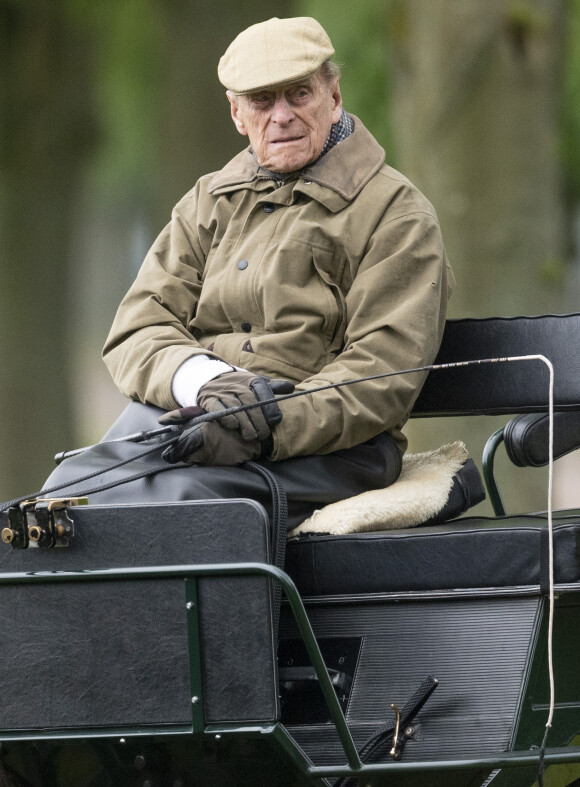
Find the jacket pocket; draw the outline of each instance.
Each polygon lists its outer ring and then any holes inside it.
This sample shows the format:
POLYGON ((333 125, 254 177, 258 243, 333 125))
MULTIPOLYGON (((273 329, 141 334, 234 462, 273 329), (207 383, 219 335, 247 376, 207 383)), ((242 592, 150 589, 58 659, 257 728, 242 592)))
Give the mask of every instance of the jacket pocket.
POLYGON ((346 300, 336 280, 328 270, 336 270, 337 275, 344 266, 344 262, 337 262, 331 252, 313 247, 313 262, 317 272, 325 287, 329 301, 329 310, 327 324, 324 329, 327 339, 327 351, 333 353, 340 352, 343 346, 346 323, 346 300))

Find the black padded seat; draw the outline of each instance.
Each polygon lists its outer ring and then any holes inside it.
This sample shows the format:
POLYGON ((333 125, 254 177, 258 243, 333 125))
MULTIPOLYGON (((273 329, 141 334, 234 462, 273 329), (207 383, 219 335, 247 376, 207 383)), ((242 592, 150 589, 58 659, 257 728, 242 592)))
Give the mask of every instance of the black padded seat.
MULTIPOLYGON (((519 586, 540 586, 546 590, 548 579, 548 522, 545 513, 496 518, 468 517, 435 526, 347 535, 308 535, 289 541, 285 567, 304 597, 453 589, 496 588, 519 586)), ((580 510, 558 511, 554 518, 554 574, 556 583, 566 584, 580 582, 580 510)))

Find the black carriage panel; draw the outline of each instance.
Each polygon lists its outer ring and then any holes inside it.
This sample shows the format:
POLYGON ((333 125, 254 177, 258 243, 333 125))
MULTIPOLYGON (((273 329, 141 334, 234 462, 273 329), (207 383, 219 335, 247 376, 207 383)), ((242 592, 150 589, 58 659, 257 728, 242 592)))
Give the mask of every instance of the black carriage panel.
MULTIPOLYGON (((0 730, 24 730, 187 725, 192 723, 192 704, 204 705, 200 716, 206 723, 276 721, 278 710, 271 582, 261 577, 202 577, 196 582, 203 700, 192 692, 191 636, 184 579, 160 578, 60 584, 1 585, 2 633, 0 640, 0 664, 4 664, 0 708, 0 730)), ((60 572, 217 563, 270 562, 269 522, 262 507, 250 500, 137 505, 69 507, 68 512, 74 531, 68 547, 15 549, 3 543, 0 553, 0 574, 16 572, 60 572)))
MULTIPOLYGON (((410 600, 375 598, 369 595, 305 602, 318 642, 348 643, 360 638, 362 644, 346 709, 346 718, 358 748, 378 729, 394 723, 393 703, 401 708, 430 673, 437 678, 439 685, 425 706, 411 722, 403 757, 404 761, 436 760, 475 756, 508 749, 514 733, 530 647, 537 630, 539 601, 537 597, 517 598, 483 597, 410 600)), ((312 719, 309 708, 305 706, 299 723, 292 719, 288 730, 317 766, 344 761, 334 725, 312 719)), ((290 617, 283 616, 281 648, 296 635, 290 617)), ((388 745, 383 759, 388 762, 388 745)))

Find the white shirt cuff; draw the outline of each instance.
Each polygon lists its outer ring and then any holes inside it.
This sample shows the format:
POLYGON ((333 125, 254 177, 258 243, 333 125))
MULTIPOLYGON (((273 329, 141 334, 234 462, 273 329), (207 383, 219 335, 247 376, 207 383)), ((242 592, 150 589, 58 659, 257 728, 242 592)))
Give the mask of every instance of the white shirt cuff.
POLYGON ((226 363, 203 354, 189 357, 175 372, 172 382, 172 395, 181 407, 197 405, 197 398, 200 388, 211 380, 220 375, 238 369, 226 363))

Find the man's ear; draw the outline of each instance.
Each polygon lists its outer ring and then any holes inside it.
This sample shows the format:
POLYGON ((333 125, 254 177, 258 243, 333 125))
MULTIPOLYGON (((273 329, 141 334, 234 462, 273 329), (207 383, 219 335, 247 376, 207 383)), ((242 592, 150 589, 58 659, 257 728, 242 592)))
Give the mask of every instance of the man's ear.
POLYGON ((239 105, 240 98, 230 91, 225 91, 230 105, 231 116, 235 126, 240 134, 246 136, 248 133, 242 120, 239 105))
POLYGON ((333 125, 339 121, 342 114, 342 99, 338 77, 331 88, 333 105, 332 120, 333 125))

